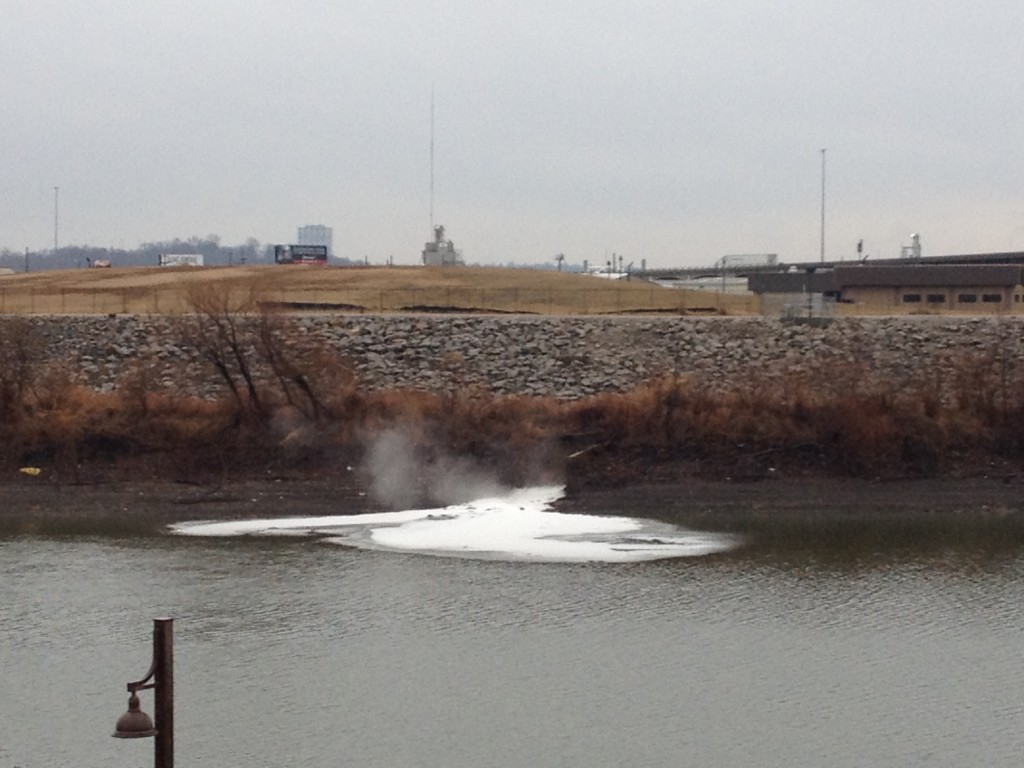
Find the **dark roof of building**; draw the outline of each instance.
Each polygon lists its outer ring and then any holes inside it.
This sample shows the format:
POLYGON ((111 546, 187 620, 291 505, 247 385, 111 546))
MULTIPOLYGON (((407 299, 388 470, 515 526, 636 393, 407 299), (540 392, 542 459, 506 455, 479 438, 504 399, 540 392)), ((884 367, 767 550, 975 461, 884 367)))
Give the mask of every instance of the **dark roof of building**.
POLYGON ((911 260, 907 258, 872 259, 872 263, 879 265, 890 266, 906 265, 907 261, 922 265, 962 264, 967 265, 996 264, 1024 264, 1024 251, 1014 251, 1012 252, 997 252, 951 255, 923 256, 911 260))
POLYGON ((755 293, 824 293, 838 290, 833 270, 815 272, 775 272, 753 273, 748 276, 748 289, 755 293))
POLYGON ((883 266, 862 264, 842 265, 812 272, 784 272, 753 274, 748 277, 748 288, 755 293, 817 293, 840 292, 848 288, 862 287, 893 288, 1011 287, 1022 284, 1023 266, 1012 264, 946 264, 883 266))
POLYGON ((986 265, 864 266, 840 267, 834 271, 836 281, 842 288, 855 287, 931 287, 1012 286, 1020 284, 1022 268, 1018 265, 986 265))
POLYGON ((1024 251, 1013 251, 1011 252, 996 252, 969 254, 891 258, 866 258, 862 260, 849 260, 818 262, 799 262, 783 265, 792 270, 803 270, 811 272, 842 267, 862 265, 867 266, 902 266, 949 265, 979 265, 1024 264, 1024 251))

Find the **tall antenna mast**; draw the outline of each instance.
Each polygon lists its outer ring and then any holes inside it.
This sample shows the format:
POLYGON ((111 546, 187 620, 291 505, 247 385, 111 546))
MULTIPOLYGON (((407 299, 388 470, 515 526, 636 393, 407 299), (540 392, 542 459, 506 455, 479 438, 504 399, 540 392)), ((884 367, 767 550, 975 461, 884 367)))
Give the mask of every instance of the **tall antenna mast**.
POLYGON ((434 84, 432 81, 431 88, 430 115, 430 222, 432 231, 434 226, 434 133, 435 121, 434 117, 435 113, 434 84))
POLYGON ((820 261, 824 264, 825 258, 825 204, 826 182, 826 148, 821 148, 821 223, 820 232, 821 236, 820 245, 820 261))

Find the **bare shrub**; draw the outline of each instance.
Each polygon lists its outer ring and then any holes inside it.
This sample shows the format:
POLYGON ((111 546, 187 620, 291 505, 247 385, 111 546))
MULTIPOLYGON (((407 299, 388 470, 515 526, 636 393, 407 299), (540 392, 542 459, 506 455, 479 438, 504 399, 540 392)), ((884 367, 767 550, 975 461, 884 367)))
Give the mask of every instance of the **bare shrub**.
POLYGON ((234 291, 214 283, 197 284, 187 292, 187 301, 192 313, 179 320, 182 340, 211 365, 226 388, 240 413, 265 420, 273 418, 276 410, 283 405, 296 410, 308 421, 316 423, 330 417, 337 418, 355 381, 353 369, 321 340, 304 335, 292 319, 274 310, 271 304, 263 300, 268 288, 261 280, 234 291))
POLYGON ((41 369, 32 382, 31 390, 24 396, 24 413, 11 437, 12 448, 20 454, 27 455, 38 453, 47 458, 64 479, 78 481, 78 449, 80 441, 89 429, 89 410, 97 394, 76 383, 68 366, 59 363, 48 365, 41 369))
POLYGON ((302 335, 293 320, 269 309, 264 305, 256 317, 256 354, 277 386, 277 394, 290 406, 297 409, 307 419, 316 423, 329 416, 340 417, 346 393, 355 385, 355 375, 351 366, 321 340, 302 335))
POLYGON ((259 309, 261 285, 253 282, 236 291, 232 287, 211 282, 191 284, 186 293, 186 302, 192 314, 182 316, 179 326, 183 342, 194 349, 211 365, 227 388, 239 411, 245 413, 258 414, 264 409, 256 379, 255 364, 255 350, 257 335, 252 328, 251 317, 259 309))
POLYGON ((0 423, 11 423, 19 418, 27 393, 31 390, 39 371, 42 354, 42 344, 31 322, 23 318, 5 318, 0 324, 0 423))

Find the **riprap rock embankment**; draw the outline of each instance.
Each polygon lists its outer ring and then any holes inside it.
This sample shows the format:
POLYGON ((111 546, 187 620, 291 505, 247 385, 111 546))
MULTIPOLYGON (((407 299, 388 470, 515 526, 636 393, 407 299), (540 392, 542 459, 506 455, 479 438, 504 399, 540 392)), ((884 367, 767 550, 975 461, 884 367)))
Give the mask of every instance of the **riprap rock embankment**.
MULTIPOLYGON (((290 343, 298 350, 322 343, 336 350, 365 387, 449 391, 455 388, 480 388, 500 394, 549 395, 572 400, 605 391, 625 391, 662 374, 692 375, 712 384, 741 380, 753 383, 831 365, 839 376, 853 370, 892 377, 913 377, 926 365, 974 354, 979 359, 1013 364, 1021 355, 1024 320, 1013 317, 980 318, 922 317, 837 319, 825 325, 787 323, 767 318, 605 317, 323 315, 295 317, 290 343)), ((121 315, 117 316, 33 317, 31 321, 44 341, 47 358, 66 363, 76 377, 101 390, 110 390, 133 368, 143 369, 154 387, 172 388, 184 394, 211 394, 218 386, 213 370, 185 342, 174 317, 121 315)))

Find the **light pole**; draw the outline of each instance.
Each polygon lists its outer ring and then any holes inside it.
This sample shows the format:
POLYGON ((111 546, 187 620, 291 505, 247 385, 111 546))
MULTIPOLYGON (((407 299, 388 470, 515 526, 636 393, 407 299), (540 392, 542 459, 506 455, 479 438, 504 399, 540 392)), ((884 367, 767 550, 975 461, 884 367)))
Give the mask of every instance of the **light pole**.
POLYGON ((54 186, 54 253, 57 253, 59 245, 59 186, 54 186))
POLYGON ((825 220, 826 164, 826 148, 821 148, 821 201, 820 260, 823 264, 825 260, 825 220))
POLYGON ((173 618, 160 618, 154 620, 152 663, 146 675, 142 680, 126 683, 129 694, 128 711, 118 719, 113 736, 119 738, 137 738, 154 736, 154 768, 173 768, 173 705, 174 701, 173 684, 173 618), (141 710, 137 691, 151 688, 154 690, 154 704, 155 720, 141 710))

